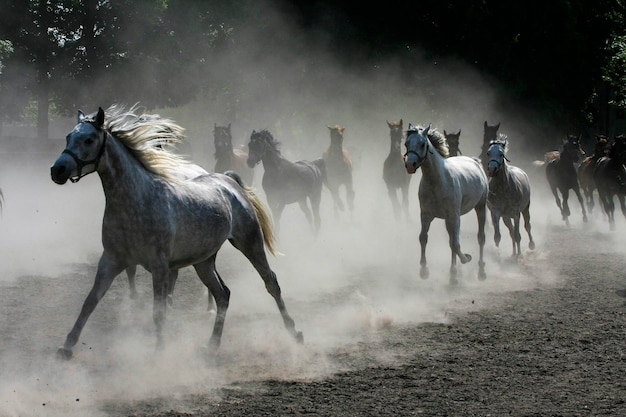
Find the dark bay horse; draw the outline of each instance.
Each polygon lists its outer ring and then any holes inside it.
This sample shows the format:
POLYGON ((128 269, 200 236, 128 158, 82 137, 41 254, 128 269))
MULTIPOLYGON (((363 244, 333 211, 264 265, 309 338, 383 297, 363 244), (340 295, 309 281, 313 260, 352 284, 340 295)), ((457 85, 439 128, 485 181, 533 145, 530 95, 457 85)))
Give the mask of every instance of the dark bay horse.
POLYGON ((230 296, 230 292, 216 269, 216 254, 226 240, 243 253, 262 277, 267 290, 275 300, 286 328, 299 343, 303 340, 302 333, 296 330, 294 322, 287 311, 276 276, 269 265, 265 250, 274 251, 273 236, 269 215, 260 201, 236 173, 203 175, 187 180, 179 179, 178 170, 188 162, 184 158, 156 145, 163 142, 181 142, 183 128, 166 119, 143 118, 119 106, 112 106, 106 112, 100 108, 96 114, 88 116, 79 111, 78 123, 66 137, 66 147, 51 167, 51 178, 56 183, 76 182, 86 175, 97 172, 101 180, 106 199, 102 230, 103 253, 99 261, 93 286, 85 300, 79 315, 64 344, 57 352, 59 357, 69 359, 88 319, 111 285, 114 278, 130 265, 140 265, 152 273, 154 296, 153 314, 158 348, 163 345, 163 329, 166 313, 166 299, 172 271, 192 264, 201 280, 216 300, 217 312, 209 345, 215 348, 219 347, 230 296))
POLYGON ((583 191, 587 205, 588 212, 591 214, 595 205, 593 194, 596 189, 594 177, 594 172, 596 164, 601 158, 607 156, 610 148, 608 138, 603 135, 596 136, 596 141, 593 154, 583 159, 582 163, 578 166, 577 170, 580 186, 583 191))
POLYGON ((353 212, 355 193, 353 188, 352 167, 352 162, 349 154, 343 146, 343 135, 345 128, 339 124, 332 126, 327 126, 330 132, 330 145, 323 153, 326 169, 326 184, 333 198, 335 212, 344 210, 344 205, 339 193, 339 189, 343 186, 346 192, 346 198, 349 210, 353 212))
POLYGON ((486 159, 487 151, 492 141, 497 140, 498 136, 498 131, 501 123, 494 125, 489 125, 487 121, 485 121, 483 127, 484 132, 483 137, 483 142, 481 150, 480 158, 484 169, 487 170, 487 161, 486 159))
POLYGON ((243 149, 233 147, 231 128, 230 122, 227 126, 219 126, 214 123, 214 139, 215 153, 214 155, 216 160, 214 172, 223 173, 230 170, 237 172, 242 178, 245 184, 252 184, 254 174, 254 170, 247 165, 247 160, 248 156, 247 152, 243 149))
POLYGON ((390 146, 389 153, 384 162, 383 167, 383 177, 387 190, 389 198, 391 201, 396 221, 400 218, 401 212, 407 220, 408 218, 408 194, 411 177, 406 171, 403 160, 403 154, 401 148, 404 135, 403 128, 403 122, 401 118, 399 121, 386 122, 390 130, 390 146), (401 197, 401 203, 398 197, 398 190, 400 191, 401 197))
POLYGON ((319 211, 320 207, 322 188, 325 178, 324 160, 320 158, 313 161, 302 160, 294 162, 288 160, 281 155, 278 142, 268 130, 252 131, 248 146, 249 150, 247 163, 251 168, 262 162, 264 169, 264 174, 262 180, 262 186, 274 219, 274 227, 279 231, 281 214, 287 204, 298 203, 315 234, 319 233, 321 222, 319 211))
POLYGON ((614 214, 615 208, 614 199, 616 196, 620 204, 622 213, 626 216, 626 155, 626 136, 622 135, 617 135, 611 147, 608 156, 602 157, 596 162, 594 169, 593 176, 599 195, 599 200, 609 220, 610 230, 615 230, 615 225, 614 214))
POLYGON ((487 152, 487 174, 490 178, 489 185, 489 195, 487 204, 491 212, 492 221, 494 228, 494 240, 497 247, 501 239, 499 222, 501 218, 508 229, 512 240, 513 251, 511 256, 515 257, 521 255, 520 213, 524 219, 524 226, 529 238, 529 247, 532 251, 536 247, 531 233, 530 212, 530 205, 531 189, 528 175, 522 169, 508 163, 506 155, 508 148, 508 141, 505 135, 500 134, 498 139, 491 142, 487 152))
POLYGON ((444 129, 444 135, 448 143, 449 149, 449 156, 455 156, 462 155, 460 148, 460 139, 461 129, 456 133, 447 132, 444 129))
POLYGON ((580 159, 585 154, 581 147, 580 138, 574 135, 569 135, 564 139, 562 147, 557 156, 547 162, 546 167, 546 177, 555 201, 561 212, 562 218, 569 227, 570 208, 568 204, 569 190, 573 191, 577 197, 582 209, 583 221, 587 223, 587 216, 583 199, 580 189, 576 167, 575 165, 580 159), (562 204, 558 194, 559 190, 562 197, 562 204))
POLYGON ((430 225, 435 218, 444 219, 448 233, 451 252, 450 281, 453 285, 457 283, 456 257, 464 264, 472 260, 471 255, 463 253, 460 244, 460 232, 461 216, 472 210, 476 212, 478 221, 479 267, 478 278, 482 280, 486 279, 485 264, 483 259, 487 203, 489 188, 486 173, 481 167, 479 159, 463 156, 448 158, 448 147, 444 136, 437 131, 409 124, 406 141, 405 167, 409 174, 413 174, 421 167, 422 175, 419 188, 419 197, 421 213, 421 231, 419 237, 421 248, 420 275, 423 279, 429 276, 425 253, 430 225))

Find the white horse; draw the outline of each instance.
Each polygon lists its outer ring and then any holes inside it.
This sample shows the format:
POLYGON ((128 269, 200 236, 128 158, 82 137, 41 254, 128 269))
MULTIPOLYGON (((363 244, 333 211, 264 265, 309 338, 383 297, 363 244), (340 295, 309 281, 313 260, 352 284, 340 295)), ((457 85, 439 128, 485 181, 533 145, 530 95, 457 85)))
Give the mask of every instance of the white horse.
POLYGON ((421 231, 419 237, 421 248, 420 275, 423 279, 429 276, 425 254, 430 224, 436 218, 444 219, 449 236, 449 243, 451 251, 450 284, 457 284, 456 256, 463 265, 472 259, 471 255, 463 253, 460 246, 460 217, 473 209, 477 213, 478 223, 478 241, 480 249, 478 278, 483 281, 486 277, 483 255, 485 240, 486 205, 489 191, 487 178, 479 159, 466 156, 448 157, 448 147, 445 137, 437 131, 409 124, 406 134, 405 166, 408 173, 413 175, 421 166, 422 176, 418 192, 421 212, 421 231))
POLYGON ((494 229, 494 240, 497 247, 501 239, 499 223, 501 218, 508 229, 512 240, 513 248, 513 257, 521 255, 520 213, 523 217, 525 228, 530 240, 529 246, 531 250, 536 247, 531 233, 530 214, 530 203, 531 189, 529 179, 525 171, 507 163, 506 153, 508 148, 508 142, 505 135, 500 134, 498 139, 490 142, 487 152, 487 173, 490 178, 489 185, 489 195, 487 203, 490 210, 494 229))
POLYGON ((51 179, 57 183, 76 182, 86 175, 97 172, 101 180, 106 199, 102 231, 103 253, 99 262, 93 286, 86 298, 77 320, 57 354, 63 358, 69 358, 90 315, 110 287, 114 278, 130 265, 140 265, 152 273, 154 296, 153 318, 156 326, 157 348, 163 345, 162 329, 166 313, 166 302, 172 271, 192 264, 201 280, 215 298, 218 309, 209 344, 216 349, 220 344, 226 312, 229 304, 230 291, 216 270, 216 254, 227 239, 249 259, 264 281, 267 290, 275 300, 286 328, 299 343, 303 341, 302 333, 296 330, 294 321, 287 312, 276 277, 267 260, 265 248, 274 253, 273 236, 269 214, 261 202, 235 173, 202 175, 189 180, 182 180, 177 176, 180 166, 187 163, 185 159, 163 148, 159 149, 158 144, 182 140, 182 128, 167 119, 142 118, 113 105, 106 113, 100 108, 92 117, 78 112, 78 123, 68 135, 66 147, 51 168, 51 179))

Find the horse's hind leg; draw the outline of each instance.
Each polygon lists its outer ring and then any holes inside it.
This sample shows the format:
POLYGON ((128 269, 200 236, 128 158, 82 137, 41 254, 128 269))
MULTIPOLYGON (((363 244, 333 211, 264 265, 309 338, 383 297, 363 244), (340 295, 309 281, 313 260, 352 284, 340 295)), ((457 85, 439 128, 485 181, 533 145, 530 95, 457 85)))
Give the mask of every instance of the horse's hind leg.
POLYGON ((492 224, 494 228, 494 240, 496 247, 499 247, 499 244, 501 240, 500 226, 499 221, 500 223, 500 216, 496 209, 492 210, 491 209, 491 214, 492 224))
POLYGON ((77 342, 84 327, 89 317, 110 287, 115 277, 123 271, 126 266, 104 253, 100 259, 93 286, 85 300, 79 315, 73 327, 67 336, 63 347, 59 348, 57 352, 57 356, 64 359, 70 359, 73 353, 72 350, 77 342))
POLYGON ((209 291, 209 297, 214 296, 217 307, 216 316, 212 333, 210 338, 209 345, 216 349, 220 346, 221 340, 226 313, 229 305, 230 291, 217 272, 215 266, 215 261, 216 255, 214 255, 202 263, 193 265, 199 277, 209 291))
POLYGON ((315 226, 312 213, 307 203, 307 201, 306 197, 298 201, 300 208, 303 212, 307 221, 307 222, 313 231, 315 231, 315 226))
POLYGON ((266 255, 262 237, 258 228, 251 228, 248 233, 245 240, 239 239, 231 239, 231 243, 248 258, 263 280, 267 290, 274 299, 277 305, 283 320, 285 327, 298 343, 303 343, 303 335, 301 331, 296 330, 294 321, 287 311, 275 273, 270 268, 266 255))
POLYGON ((348 207, 350 211, 353 211, 354 207, 355 193, 353 186, 352 175, 350 174, 349 178, 345 184, 346 190, 346 196, 348 207))
POLYGON ((313 192, 309 198, 313 215, 314 231, 316 235, 319 233, 321 226, 320 209, 322 188, 321 187, 313 192))
POLYGON ((508 217, 503 217, 503 221, 509 232, 512 243, 512 257, 514 257, 521 254, 520 245, 521 237, 519 233, 519 214, 512 219, 508 217))

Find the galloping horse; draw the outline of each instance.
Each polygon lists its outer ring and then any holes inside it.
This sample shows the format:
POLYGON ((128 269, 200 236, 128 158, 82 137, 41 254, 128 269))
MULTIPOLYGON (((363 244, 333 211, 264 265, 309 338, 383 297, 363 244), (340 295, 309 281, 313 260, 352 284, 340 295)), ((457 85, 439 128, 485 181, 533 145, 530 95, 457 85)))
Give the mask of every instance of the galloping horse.
POLYGON ((233 147, 231 129, 231 123, 226 126, 218 126, 214 123, 214 139, 215 153, 214 155, 216 160, 214 172, 223 173, 230 170, 237 172, 242 178, 245 184, 252 184, 254 174, 254 170, 247 166, 247 162, 248 154, 242 149, 233 147))
POLYGON ((499 223, 501 218, 508 229, 512 240, 513 252, 512 257, 521 255, 520 212, 524 219, 524 226, 530 240, 529 246, 531 250, 536 247, 531 233, 530 214, 530 202, 531 190, 529 178, 525 171, 507 163, 506 153, 508 149, 508 141, 505 135, 500 134, 498 139, 491 142, 487 152, 487 173, 490 178, 489 185, 489 195, 487 203, 490 210, 494 229, 494 241, 498 248, 501 238, 499 223))
POLYGON ((481 157, 480 157, 482 165, 485 171, 487 170, 487 164, 486 157, 487 151, 490 145, 490 143, 498 138, 498 130, 500 126, 500 122, 495 125, 489 125, 485 120, 483 127, 484 127, 483 142, 481 150, 481 157))
POLYGON ((547 162, 546 169, 546 175, 551 191, 560 210, 564 221, 569 226, 570 209, 568 204, 569 190, 573 190, 576 195, 581 206, 583 217, 583 221, 587 223, 587 216, 583 199, 581 194, 575 165, 584 154, 580 142, 580 138, 574 135, 568 135, 566 139, 563 141, 563 145, 557 156, 547 162), (561 192, 562 198, 562 205, 559 198, 557 190, 561 192))
POLYGON ((323 154, 323 158, 326 166, 326 184, 333 198, 335 212, 344 210, 344 205, 339 193, 339 188, 344 185, 346 192, 346 198, 349 210, 352 211, 354 206, 354 199, 355 195, 353 187, 352 170, 352 162, 349 153, 343 147, 343 134, 345 127, 338 125, 327 126, 330 131, 330 145, 323 154))
POLYGON ((262 179, 262 186, 274 219, 274 224, 277 231, 279 230, 281 216, 285 206, 297 202, 304 213, 315 234, 319 232, 321 221, 319 213, 320 207, 322 188, 325 176, 324 160, 320 158, 313 161, 307 161, 303 160, 292 162, 282 156, 279 149, 279 143, 268 130, 252 131, 248 145, 249 153, 247 163, 249 167, 253 167, 262 161, 265 172, 262 179), (307 203, 307 198, 310 204, 310 209, 307 203))
POLYGON ((615 230, 614 212, 615 210, 614 198, 616 195, 620 204, 622 212, 626 218, 626 204, 625 200, 626 194, 626 136, 618 134, 615 138, 608 155, 599 159, 595 165, 593 176, 598 192, 600 201, 604 210, 608 217, 610 230, 615 230))
POLYGON ((449 156, 455 156, 462 155, 460 148, 460 139, 461 129, 456 133, 447 132, 444 129, 444 135, 448 143, 449 149, 449 156))
POLYGON ((423 279, 429 276, 425 254, 430 224, 436 218, 444 219, 448 233, 451 252, 450 283, 455 285, 457 281, 456 256, 463 265, 472 259, 471 255, 463 253, 460 246, 460 217, 473 209, 478 217, 479 268, 478 277, 481 281, 486 278, 485 265, 483 258, 485 239, 486 207, 489 190, 487 177, 478 159, 465 156, 447 158, 448 146, 444 136, 434 129, 418 127, 409 124, 406 141, 405 167, 409 174, 414 174, 421 166, 422 176, 419 188, 419 197, 421 212, 421 231, 419 237, 421 248, 420 275, 423 279))
POLYGON ((390 148, 389 153, 384 162, 383 167, 383 177, 393 209, 396 220, 400 218, 401 211, 407 219, 408 217, 408 193, 411 177, 406 172, 404 166, 403 157, 401 149, 403 136, 403 122, 401 118, 399 121, 387 122, 390 132, 390 148), (397 191, 400 190, 402 199, 400 204, 397 191))
POLYGON ((274 253, 273 234, 268 214, 260 201, 236 173, 204 175, 187 180, 179 179, 177 172, 181 166, 188 163, 184 158, 154 145, 164 142, 181 142, 183 129, 168 119, 141 118, 115 104, 105 112, 101 107, 96 114, 88 116, 78 111, 78 123, 68 135, 66 147, 51 168, 51 178, 56 183, 76 182, 86 175, 97 172, 101 180, 106 199, 102 231, 103 252, 99 261, 94 283, 84 302, 79 315, 64 344, 57 352, 59 357, 69 359, 87 320, 109 288, 117 275, 130 265, 141 265, 152 273, 154 293, 153 319, 156 326, 157 348, 163 345, 162 330, 166 314, 166 299, 172 271, 192 264, 203 283, 216 298, 217 314, 209 344, 215 348, 219 347, 230 296, 230 291, 216 270, 215 262, 218 251, 227 239, 249 259, 264 281, 267 290, 275 300, 286 328, 298 342, 303 340, 302 333, 296 330, 294 322, 287 312, 275 274, 268 264, 265 248, 274 253))
POLYGON ((595 164, 603 157, 607 156, 610 148, 607 137, 603 135, 596 136, 596 141, 593 155, 585 158, 577 169, 580 187, 582 188, 587 205, 588 212, 592 213, 594 206, 594 200, 593 193, 596 188, 594 177, 595 164))

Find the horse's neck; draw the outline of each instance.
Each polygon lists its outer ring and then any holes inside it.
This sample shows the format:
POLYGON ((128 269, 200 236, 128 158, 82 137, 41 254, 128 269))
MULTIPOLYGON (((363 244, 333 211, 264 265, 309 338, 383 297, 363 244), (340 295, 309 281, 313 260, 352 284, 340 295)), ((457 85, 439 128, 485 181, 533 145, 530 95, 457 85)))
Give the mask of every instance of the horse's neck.
POLYGON ((445 165, 447 160, 441 155, 429 140, 427 143, 427 158, 421 166, 423 176, 429 179, 430 182, 434 181, 441 182, 444 180, 444 176, 446 169, 445 165))
POLYGON ((287 160, 280 155, 277 151, 273 149, 268 149, 264 154, 263 159, 262 157, 263 166, 266 171, 278 171, 281 167, 287 160))
POLYGON ((128 206, 128 200, 135 200, 141 198, 142 193, 131 191, 141 189, 143 185, 153 181, 153 174, 149 173, 143 166, 119 140, 109 135, 105 144, 105 151, 102 156, 97 170, 101 180, 106 198, 108 204, 117 200, 128 206))
POLYGON ((400 152, 401 152, 401 141, 400 139, 391 137, 390 142, 390 149, 389 154, 392 155, 396 154, 400 152))
POLYGON ((222 159, 232 158, 234 155, 234 151, 232 146, 224 148, 219 148, 222 149, 222 150, 216 153, 216 158, 224 158, 222 159))

